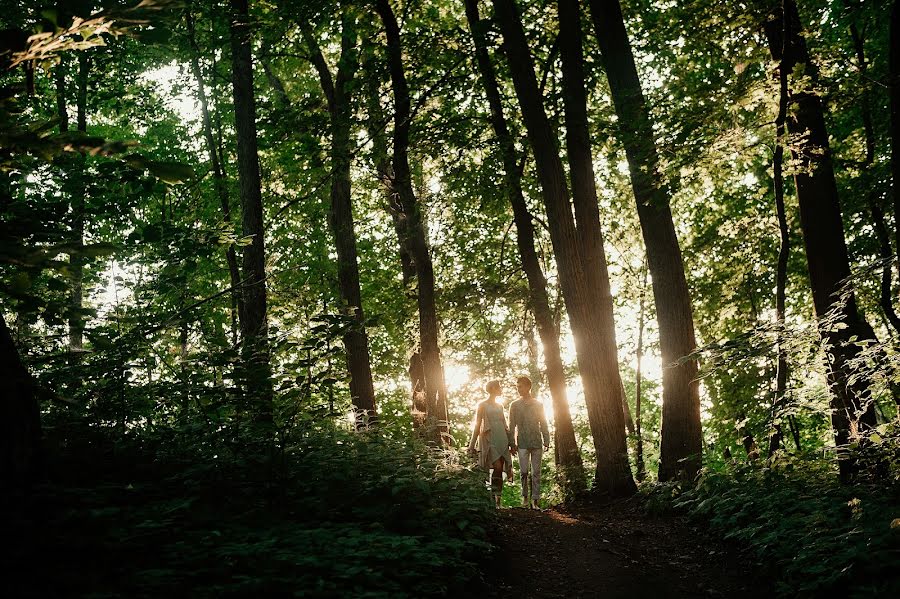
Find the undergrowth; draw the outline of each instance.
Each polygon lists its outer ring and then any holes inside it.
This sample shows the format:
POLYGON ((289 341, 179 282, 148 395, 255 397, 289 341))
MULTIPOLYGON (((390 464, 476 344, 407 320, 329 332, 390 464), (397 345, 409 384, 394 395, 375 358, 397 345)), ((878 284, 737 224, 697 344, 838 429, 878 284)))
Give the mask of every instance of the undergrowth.
POLYGON ((780 596, 825 596, 831 594, 853 597, 900 596, 900 486, 891 480, 843 485, 838 482, 835 468, 820 458, 783 457, 771 463, 729 465, 721 470, 703 472, 695 486, 685 489, 679 484, 661 484, 645 487, 646 505, 652 510, 674 509, 706 524, 750 553, 772 575, 780 596))
POLYGON ((4 578, 12 597, 81 596, 87 597, 154 596, 234 597, 247 596, 364 597, 442 596, 460 591, 477 579, 479 556, 489 549, 485 532, 494 514, 480 476, 446 461, 446 455, 431 455, 417 442, 333 430, 306 433, 275 451, 232 454, 215 442, 191 443, 159 432, 123 438, 81 431, 76 443, 57 456, 50 456, 51 481, 15 505, 13 557, 4 578))

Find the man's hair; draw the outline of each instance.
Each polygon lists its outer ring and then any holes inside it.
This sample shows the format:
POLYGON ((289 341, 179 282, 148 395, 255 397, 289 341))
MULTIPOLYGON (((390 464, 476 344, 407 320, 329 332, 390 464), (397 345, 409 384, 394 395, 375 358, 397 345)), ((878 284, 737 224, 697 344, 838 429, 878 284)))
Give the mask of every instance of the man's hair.
POLYGON ((521 385, 525 385, 530 390, 533 386, 532 382, 530 378, 526 376, 519 376, 517 379, 517 386, 521 385))
POLYGON ((492 390, 496 389, 498 395, 501 390, 501 386, 499 380, 492 380, 487 383, 485 387, 485 391, 490 394, 492 390))

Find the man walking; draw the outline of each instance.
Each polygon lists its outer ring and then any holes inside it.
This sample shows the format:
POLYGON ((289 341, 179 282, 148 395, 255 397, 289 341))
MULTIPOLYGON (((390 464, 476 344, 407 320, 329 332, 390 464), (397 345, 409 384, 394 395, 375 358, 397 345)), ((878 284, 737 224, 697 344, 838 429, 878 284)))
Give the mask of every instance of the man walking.
POLYGON ((532 382, 528 377, 522 376, 517 379, 517 390, 520 397, 511 404, 509 414, 509 428, 511 437, 518 451, 518 455, 522 487, 523 505, 539 510, 541 465, 543 451, 549 450, 550 440, 549 430, 544 411, 543 404, 531 396, 532 382))

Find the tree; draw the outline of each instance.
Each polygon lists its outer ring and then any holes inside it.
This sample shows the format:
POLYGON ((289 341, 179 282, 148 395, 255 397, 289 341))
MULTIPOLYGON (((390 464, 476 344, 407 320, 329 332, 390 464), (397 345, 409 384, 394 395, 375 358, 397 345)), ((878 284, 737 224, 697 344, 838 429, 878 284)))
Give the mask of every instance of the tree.
POLYGON ((304 29, 304 35, 327 102, 331 125, 331 203, 329 211, 329 222, 337 252, 339 286, 343 307, 352 323, 343 335, 350 378, 350 393, 353 404, 360 414, 358 424, 362 425, 375 416, 375 395, 370 364, 369 345, 361 299, 358 262, 351 193, 351 129, 353 112, 352 95, 353 80, 358 66, 356 19, 347 7, 343 7, 341 14, 341 50, 336 77, 332 75, 316 40, 308 29, 304 29))
POLYGON ((465 0, 466 15, 474 43, 476 64, 489 105, 491 122, 502 158, 508 198, 512 208, 517 232, 517 245, 522 266, 528 280, 529 300, 543 348, 547 379, 553 403, 556 464, 564 471, 562 478, 572 490, 577 491, 584 485, 582 460, 575 436, 567 398, 564 368, 560 353, 559 334, 547 293, 547 284, 535 247, 534 228, 522 189, 519 160, 512 135, 503 112, 502 101, 493 65, 488 50, 485 30, 488 23, 480 19, 477 0, 465 0))
POLYGON ((900 190, 900 147, 900 4, 895 0, 891 11, 889 44, 890 48, 889 61, 890 118, 891 126, 891 156, 893 203, 895 226, 895 242, 898 260, 898 272, 900 272, 900 190))
MULTIPOLYGON (((197 85, 197 96, 200 104, 203 136, 210 162, 216 194, 219 198, 223 222, 229 227, 232 222, 228 182, 222 158, 216 144, 205 86, 205 81, 200 64, 200 50, 196 37, 194 18, 192 12, 189 8, 186 12, 186 22, 190 52, 190 66, 197 85)), ((239 268, 234 244, 229 244, 226 250, 226 258, 232 290, 232 306, 231 311, 232 343, 236 345, 238 328, 244 311, 244 305, 239 268)))
POLYGON ((591 13, 604 67, 618 118, 620 140, 625 150, 651 277, 658 322, 663 373, 663 414, 661 438, 659 478, 664 481, 675 478, 693 479, 699 470, 702 447, 699 390, 696 361, 688 358, 696 347, 691 302, 680 248, 671 213, 669 192, 662 179, 651 117, 642 91, 619 0, 590 0, 591 13))
POLYGON ((434 270, 427 239, 423 210, 413 188, 408 156, 409 134, 412 115, 409 89, 404 72, 399 24, 388 0, 376 0, 375 8, 383 24, 387 40, 387 59, 393 94, 394 119, 393 140, 393 174, 392 187, 397 199, 395 205, 401 212, 403 242, 414 264, 417 281, 417 301, 419 312, 419 328, 420 346, 418 350, 423 363, 425 376, 426 434, 432 443, 449 443, 449 417, 447 407, 447 394, 440 354, 434 270))
MULTIPOLYGON (((609 290, 601 238, 593 237, 599 230, 596 201, 590 206, 590 188, 579 188, 575 206, 580 232, 573 218, 565 172, 559 154, 557 137, 547 117, 534 71, 534 64, 514 0, 494 0, 495 12, 504 40, 504 48, 528 135, 534 154, 563 293, 573 335, 597 457, 595 489, 611 495, 626 495, 634 492, 635 486, 628 462, 625 437, 622 384, 619 376, 612 316, 612 300, 609 290), (601 287, 604 278, 607 282, 606 290, 601 287)), ((580 49, 580 29, 569 14, 567 20, 560 14, 560 25, 570 28, 560 36, 561 43, 571 44, 567 49, 567 101, 582 102, 576 88, 584 83, 579 77, 579 52, 566 36, 575 35, 580 49)), ((584 163, 583 157, 574 165, 579 171, 572 176, 579 185, 594 185, 588 182, 590 165, 584 163)), ((583 130, 574 128, 570 135, 584 135, 583 130)), ((571 113, 566 117, 578 122, 579 116, 571 113)), ((566 105, 567 113, 577 107, 566 105)))
POLYGON ((255 407, 263 421, 271 418, 271 403, 273 395, 270 366, 266 302, 265 235, 257 143, 255 101, 254 97, 250 18, 247 0, 230 0, 230 35, 232 58, 232 77, 237 145, 238 171, 240 190, 243 235, 253 238, 243 250, 243 293, 245 310, 241 320, 242 349, 244 357, 248 389, 254 395, 255 407))
MULTIPOLYGON (((794 174, 801 224, 815 311, 821 323, 820 334, 828 346, 829 363, 827 373, 832 396, 831 418, 836 444, 843 452, 853 438, 875 425, 875 410, 869 394, 869 379, 863 374, 853 372, 852 362, 860 355, 861 344, 875 342, 873 329, 858 310, 854 294, 846 281, 851 273, 822 102, 812 86, 804 84, 790 90, 787 126, 792 157, 799 164, 794 174), (838 325, 828 321, 832 315, 837 317, 838 325)), ((782 19, 770 21, 766 29, 770 54, 775 61, 784 58, 783 66, 787 72, 799 72, 814 85, 818 78, 818 72, 808 53, 796 4, 793 0, 785 0, 783 6, 785 27, 781 26, 782 19)), ((839 465, 841 480, 850 480, 857 468, 856 462, 842 453, 839 465)))

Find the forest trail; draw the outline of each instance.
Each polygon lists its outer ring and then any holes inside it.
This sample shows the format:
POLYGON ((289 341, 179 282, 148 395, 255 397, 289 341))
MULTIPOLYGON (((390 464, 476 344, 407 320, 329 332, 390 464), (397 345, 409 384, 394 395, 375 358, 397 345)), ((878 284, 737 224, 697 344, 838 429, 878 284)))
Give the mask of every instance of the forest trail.
POLYGON ((498 548, 493 564, 499 564, 498 570, 486 575, 495 597, 552 598, 602 597, 606 599, 646 597, 650 598, 729 597, 765 596, 768 583, 760 581, 749 566, 734 552, 679 517, 646 515, 636 501, 632 500, 606 506, 581 505, 573 508, 556 507, 539 511, 517 508, 501 510, 493 541, 498 548))

